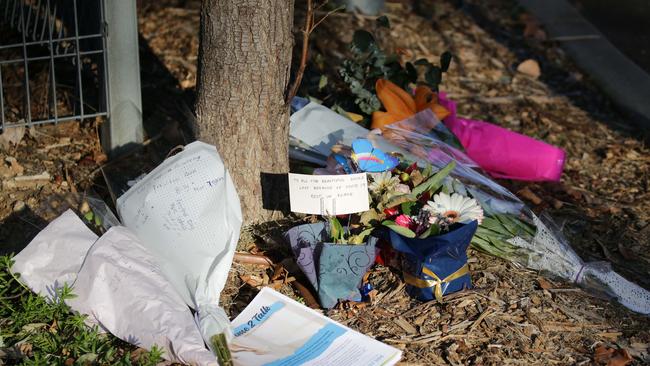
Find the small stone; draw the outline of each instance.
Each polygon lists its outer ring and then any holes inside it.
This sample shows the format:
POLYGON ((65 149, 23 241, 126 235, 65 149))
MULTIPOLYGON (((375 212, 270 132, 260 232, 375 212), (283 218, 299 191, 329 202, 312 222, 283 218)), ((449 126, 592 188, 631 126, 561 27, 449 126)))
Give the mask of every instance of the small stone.
POLYGON ((541 75, 541 70, 539 65, 538 62, 532 59, 528 59, 521 63, 517 68, 518 72, 536 79, 537 78, 541 75))
POLYGON ((26 205, 24 201, 20 200, 16 201, 15 201, 13 205, 13 211, 15 212, 19 212, 25 209, 26 205))

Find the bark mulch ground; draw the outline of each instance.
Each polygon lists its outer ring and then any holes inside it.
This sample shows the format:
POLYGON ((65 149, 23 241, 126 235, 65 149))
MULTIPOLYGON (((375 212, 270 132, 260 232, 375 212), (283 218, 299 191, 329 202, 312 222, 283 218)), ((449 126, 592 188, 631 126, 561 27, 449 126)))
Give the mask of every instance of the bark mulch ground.
MULTIPOLYGON (((428 17, 416 14, 406 2, 388 2, 387 13, 393 28, 380 39, 385 47, 407 49, 406 59, 427 58, 434 61, 446 49, 456 56, 441 88, 459 103, 459 115, 486 120, 562 147, 568 156, 561 184, 502 182, 538 211, 547 211, 557 220, 576 250, 585 260, 609 260, 617 271, 645 287, 650 288, 650 197, 649 190, 650 152, 640 135, 564 54, 557 43, 544 37, 543 31, 510 0, 466 0, 460 8, 455 1, 434 1, 428 17), (540 62, 541 76, 535 79, 516 72, 517 64, 531 58, 540 62)), ((603 347, 625 348, 639 365, 649 363, 650 322, 611 301, 592 296, 575 287, 471 250, 469 255, 474 289, 446 297, 444 303, 422 303, 409 298, 397 273, 378 265, 373 268, 369 278, 376 290, 372 303, 347 303, 325 313, 348 326, 404 350, 404 364, 592 364, 602 361, 603 347)), ((20 250, 62 207, 69 192, 92 190, 109 201, 116 189, 107 187, 124 171, 134 177, 165 157, 166 151, 189 136, 181 127, 190 117, 195 86, 199 21, 199 1, 139 1, 142 74, 148 146, 130 158, 107 164, 99 149, 95 122, 73 123, 29 129, 19 146, 0 151, 0 176, 3 186, 0 196, 0 250, 5 253, 20 250), (46 171, 50 178, 15 178, 40 175, 46 171)), ((284 230, 306 219, 291 216, 283 220, 244 229, 238 250, 269 256, 277 265, 273 267, 235 263, 221 301, 231 317, 239 313, 261 286, 271 286, 309 305, 310 300, 295 284, 304 282, 280 236, 284 230)), ((334 66, 343 60, 354 29, 372 27, 375 18, 340 12, 329 17, 313 35, 312 48, 334 66)), ((296 29, 303 23, 297 10, 296 29)))

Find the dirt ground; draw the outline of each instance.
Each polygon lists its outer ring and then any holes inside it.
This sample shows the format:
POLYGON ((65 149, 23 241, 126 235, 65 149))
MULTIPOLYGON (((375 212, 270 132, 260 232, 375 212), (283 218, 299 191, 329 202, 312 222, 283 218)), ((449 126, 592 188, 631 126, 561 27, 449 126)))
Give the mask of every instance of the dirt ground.
MULTIPOLYGON (((407 59, 435 59, 447 49, 456 56, 441 88, 459 103, 459 114, 492 122, 559 146, 568 153, 561 184, 502 183, 522 197, 536 211, 546 211, 556 219, 580 256, 589 261, 608 260, 622 275, 650 289, 650 176, 650 151, 641 136, 590 81, 538 27, 509 0, 445 1, 434 2, 432 18, 420 16, 405 2, 390 2, 386 13, 393 27, 381 40, 385 46, 408 50, 407 59), (541 75, 537 80, 516 72, 516 65, 531 57, 541 65, 541 75)), ((638 365, 649 363, 650 321, 608 300, 593 297, 567 283, 549 278, 471 250, 469 262, 475 289, 446 297, 444 304, 419 302, 408 298, 398 274, 378 264, 371 270, 370 281, 378 291, 372 304, 348 304, 325 313, 348 326, 404 350, 404 364, 594 364, 597 346, 626 349, 638 365)), ((62 197, 71 192, 94 192, 107 200, 119 193, 125 179, 141 174, 163 158, 170 148, 189 140, 183 123, 191 118, 198 49, 199 1, 139 1, 142 77, 147 146, 128 159, 106 162, 99 149, 95 120, 29 129, 18 146, 0 151, 2 188, 0 195, 0 252, 19 251, 61 208, 62 197), (35 176, 47 171, 49 178, 29 179, 15 177, 35 176)), ((304 293, 296 290, 295 282, 306 283, 293 264, 286 244, 279 238, 282 232, 302 219, 291 217, 281 221, 245 229, 238 250, 265 254, 280 265, 273 268, 235 263, 221 301, 231 316, 239 314, 260 286, 270 285, 295 298, 309 302, 304 293)), ((334 66, 340 62, 355 28, 372 28, 375 18, 340 12, 329 17, 312 37, 312 48, 334 66)), ((302 23, 300 10, 296 11, 296 32, 302 23)))

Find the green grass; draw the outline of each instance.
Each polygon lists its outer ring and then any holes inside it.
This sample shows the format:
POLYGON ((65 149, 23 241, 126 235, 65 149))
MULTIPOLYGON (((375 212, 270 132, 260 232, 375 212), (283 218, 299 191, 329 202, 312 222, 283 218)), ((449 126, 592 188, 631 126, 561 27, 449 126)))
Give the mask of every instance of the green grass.
POLYGON ((132 353, 136 348, 109 334, 101 334, 94 328, 88 327, 84 322, 86 316, 73 313, 64 301, 74 297, 72 289, 67 286, 57 291, 56 301, 50 302, 44 298, 33 293, 19 282, 17 277, 9 271, 13 262, 9 256, 0 256, 0 364, 13 365, 154 365, 161 361, 162 350, 156 348, 136 356, 132 353))

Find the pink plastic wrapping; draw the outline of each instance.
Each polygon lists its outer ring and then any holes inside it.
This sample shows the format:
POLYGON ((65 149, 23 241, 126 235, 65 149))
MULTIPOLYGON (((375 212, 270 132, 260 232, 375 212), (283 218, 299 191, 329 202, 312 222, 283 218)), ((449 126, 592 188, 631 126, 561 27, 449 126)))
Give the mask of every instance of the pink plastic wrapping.
POLYGON ((468 156, 472 159, 493 177, 526 181, 559 181, 562 173, 565 159, 565 154, 562 149, 532 138, 486 122, 456 117, 456 103, 448 99, 441 93, 438 102, 452 113, 443 122, 457 137, 465 149, 468 156))

